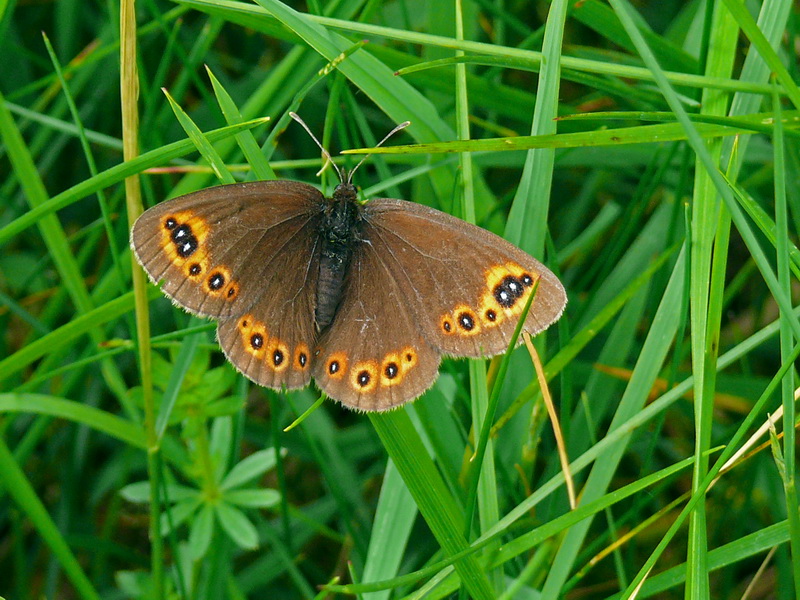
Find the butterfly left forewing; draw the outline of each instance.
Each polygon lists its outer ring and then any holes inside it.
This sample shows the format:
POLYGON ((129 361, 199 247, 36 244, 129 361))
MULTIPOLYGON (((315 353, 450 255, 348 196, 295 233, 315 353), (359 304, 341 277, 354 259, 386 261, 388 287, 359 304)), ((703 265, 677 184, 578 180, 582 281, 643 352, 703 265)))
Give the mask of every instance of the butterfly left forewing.
POLYGON ((263 278, 276 266, 272 263, 285 251, 286 245, 299 236, 310 239, 310 232, 324 201, 322 194, 311 186, 295 182, 262 181, 214 187, 163 202, 149 209, 138 218, 131 231, 131 244, 138 260, 154 282, 163 281, 162 290, 179 305, 195 314, 217 318, 227 318, 242 313, 255 302, 263 287, 263 278))
POLYGON ((485 230, 426 206, 395 199, 376 199, 367 203, 365 210, 370 244, 378 249, 387 268, 406 291, 408 306, 413 316, 413 321, 431 345, 444 354, 473 357, 496 355, 507 348, 530 293, 535 289, 536 294, 523 329, 534 335, 546 328, 560 317, 566 303, 566 294, 560 282, 549 269, 507 241, 485 230))
POLYGON ((327 395, 351 408, 368 411, 388 410, 418 397, 431 386, 438 374, 440 355, 425 339, 415 324, 407 300, 407 292, 386 267, 374 245, 362 242, 357 246, 351 259, 349 271, 342 298, 334 319, 330 326, 322 335, 314 354, 312 372, 317 384, 327 395))

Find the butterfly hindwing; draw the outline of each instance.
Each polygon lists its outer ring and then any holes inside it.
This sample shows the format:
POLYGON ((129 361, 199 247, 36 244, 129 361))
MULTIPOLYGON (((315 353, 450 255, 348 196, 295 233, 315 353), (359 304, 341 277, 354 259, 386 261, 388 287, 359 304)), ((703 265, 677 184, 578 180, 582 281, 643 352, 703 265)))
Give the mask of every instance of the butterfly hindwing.
POLYGON ((367 203, 365 210, 366 227, 364 238, 380 254, 382 261, 406 294, 405 302, 417 328, 432 346, 444 354, 470 357, 491 356, 502 352, 507 348, 527 300, 537 281, 536 294, 523 329, 534 336, 559 318, 566 303, 565 290, 554 274, 540 263, 505 240, 485 230, 423 205, 392 199, 376 199, 367 203))
POLYGON ((425 339, 416 325, 407 300, 408 291, 382 261, 382 253, 370 243, 359 243, 354 250, 341 300, 334 321, 322 335, 313 360, 312 372, 318 386, 331 397, 352 408, 369 411, 390 409, 418 397, 431 386, 438 374, 440 355, 425 339))
POLYGON ((242 314, 221 321, 218 326, 217 338, 227 358, 239 371, 258 384, 276 389, 304 387, 310 382, 312 351, 317 333, 314 323, 315 302, 319 272, 319 257, 320 247, 318 237, 304 230, 284 244, 282 251, 271 259, 258 279, 261 293, 256 302, 242 314))

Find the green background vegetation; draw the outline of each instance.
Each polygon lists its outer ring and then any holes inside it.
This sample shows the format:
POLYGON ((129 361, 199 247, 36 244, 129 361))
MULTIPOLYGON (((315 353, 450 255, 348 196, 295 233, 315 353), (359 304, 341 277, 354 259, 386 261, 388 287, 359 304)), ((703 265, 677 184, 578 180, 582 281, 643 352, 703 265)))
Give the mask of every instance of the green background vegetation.
POLYGON ((6 2, 0 2, 0 595, 8 598, 295 598, 358 593, 364 599, 421 598, 798 598, 800 567, 794 396, 800 322, 791 297, 800 271, 798 158, 797 11, 789 0, 680 2, 464 0, 460 2, 347 0, 285 4, 272 0, 243 3, 227 0, 138 0, 135 30, 122 2, 6 2), (317 399, 314 388, 285 395, 251 385, 226 364, 213 339, 213 324, 190 317, 170 304, 131 267, 128 225, 139 189, 145 205, 222 182, 279 177, 334 187, 330 170, 317 180, 320 152, 286 113, 297 110, 331 150, 368 148, 397 122, 413 123, 357 173, 363 197, 400 197, 440 208, 505 236, 548 264, 563 279, 570 299, 564 318, 536 340, 556 403, 580 503, 570 509, 553 434, 526 351, 513 352, 504 377, 499 361, 445 361, 437 384, 415 404, 385 415, 356 414, 328 401, 290 432, 282 431, 317 399), (123 139, 139 139, 141 157, 123 163, 123 139), (138 93, 139 123, 119 100, 138 93), (477 442, 486 450, 483 465, 469 461, 477 442))

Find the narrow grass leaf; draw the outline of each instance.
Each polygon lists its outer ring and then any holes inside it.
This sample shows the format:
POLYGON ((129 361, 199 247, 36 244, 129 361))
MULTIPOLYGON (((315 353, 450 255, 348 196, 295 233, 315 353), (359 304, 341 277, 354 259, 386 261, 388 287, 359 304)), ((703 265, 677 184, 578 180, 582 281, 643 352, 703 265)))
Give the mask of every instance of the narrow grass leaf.
MULTIPOLYGON (((402 476, 423 517, 444 551, 449 555, 453 555, 467 548, 467 543, 462 534, 463 526, 463 517, 423 445, 406 412, 401 409, 384 413, 369 413, 370 420, 402 476)), ((484 572, 479 567, 474 557, 469 556, 457 561, 455 567, 463 584, 473 599, 493 599, 494 594, 484 572)))
POLYGON ((132 446, 142 449, 146 448, 146 442, 144 432, 140 424, 131 422, 87 404, 53 396, 30 393, 7 393, 0 395, 0 413, 24 413, 46 415, 55 417, 81 424, 108 435, 132 446))

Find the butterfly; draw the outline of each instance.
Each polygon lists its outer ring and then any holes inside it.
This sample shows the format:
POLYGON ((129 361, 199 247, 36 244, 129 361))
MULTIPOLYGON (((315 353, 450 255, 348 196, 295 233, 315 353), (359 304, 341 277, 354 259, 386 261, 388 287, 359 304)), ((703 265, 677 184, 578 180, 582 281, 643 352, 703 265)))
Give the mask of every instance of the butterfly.
POLYGON ((501 237, 432 208, 400 199, 376 198, 362 204, 349 178, 340 173, 341 181, 329 198, 307 183, 277 180, 221 185, 165 201, 143 212, 131 229, 131 247, 153 283, 163 281, 162 291, 188 312, 218 320, 217 339, 226 357, 241 373, 259 385, 275 389, 295 389, 307 386, 313 378, 325 395, 360 411, 382 411, 397 407, 422 395, 436 380, 442 356, 476 357, 493 356, 506 350, 530 293, 537 288, 523 330, 535 335, 560 318, 566 303, 565 289, 555 275, 542 264, 501 237))

